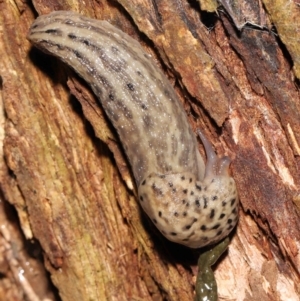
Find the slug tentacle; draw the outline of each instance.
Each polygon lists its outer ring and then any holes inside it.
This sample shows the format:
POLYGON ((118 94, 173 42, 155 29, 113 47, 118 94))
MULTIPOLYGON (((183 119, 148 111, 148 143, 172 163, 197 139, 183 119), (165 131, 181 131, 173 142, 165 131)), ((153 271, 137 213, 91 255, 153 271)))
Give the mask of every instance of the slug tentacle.
POLYGON ((197 130, 197 131, 200 138, 205 149, 207 158, 206 166, 205 171, 205 177, 206 179, 211 178, 217 175, 229 176, 229 166, 231 162, 230 158, 226 156, 220 158, 219 159, 215 153, 211 144, 204 135, 200 129, 197 130))
POLYGON ((187 120, 185 112, 173 88, 165 76, 138 43, 130 37, 105 21, 94 20, 73 12, 58 11, 39 17, 31 26, 28 38, 33 44, 42 50, 58 57, 73 68, 76 72, 88 82, 118 133, 131 166, 138 189, 140 203, 160 231, 171 240, 195 248, 214 243, 227 235, 237 222, 237 194, 234 180, 228 174, 229 158, 218 159, 211 146, 202 133, 199 133, 206 150, 208 160, 206 169, 197 147, 197 140, 187 120))

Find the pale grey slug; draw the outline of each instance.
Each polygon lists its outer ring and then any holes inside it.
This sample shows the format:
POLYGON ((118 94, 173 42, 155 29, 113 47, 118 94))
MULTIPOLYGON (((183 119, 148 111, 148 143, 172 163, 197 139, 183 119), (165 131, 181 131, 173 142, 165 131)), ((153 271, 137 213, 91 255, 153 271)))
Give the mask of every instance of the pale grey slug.
POLYGON ((235 182, 228 172, 230 160, 226 157, 218 158, 211 145, 200 131, 199 135, 207 153, 207 162, 205 167, 197 147, 196 138, 189 124, 184 110, 173 88, 165 76, 142 48, 139 43, 107 22, 91 19, 71 11, 58 11, 39 17, 31 26, 28 38, 33 44, 42 50, 58 57, 69 65, 89 83, 119 135, 133 172, 138 190, 138 195, 141 206, 162 234, 171 241, 193 248, 199 248, 216 242, 227 236, 237 223, 237 214, 238 198, 235 182))

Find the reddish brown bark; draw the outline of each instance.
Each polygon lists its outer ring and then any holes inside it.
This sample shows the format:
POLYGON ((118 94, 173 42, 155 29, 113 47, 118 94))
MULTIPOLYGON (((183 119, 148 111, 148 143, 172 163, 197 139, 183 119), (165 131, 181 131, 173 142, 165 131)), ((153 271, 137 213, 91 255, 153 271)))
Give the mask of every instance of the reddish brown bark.
POLYGON ((193 251, 168 242, 160 236, 141 211, 136 200, 131 172, 115 132, 85 84, 62 63, 33 49, 26 39, 28 28, 38 13, 45 14, 55 9, 74 10, 95 18, 107 20, 140 41, 147 51, 151 53, 172 81, 184 105, 193 128, 201 127, 220 155, 229 155, 233 161, 230 169, 237 183, 241 202, 240 220, 227 253, 215 268, 220 300, 299 300, 300 245, 299 202, 299 190, 300 116, 298 82, 293 73, 293 65, 297 77, 297 48, 294 42, 299 40, 298 26, 288 23, 288 15, 293 20, 298 17, 293 2, 282 1, 274 8, 266 1, 258 4, 259 10, 245 6, 249 16, 259 15, 259 20, 265 20, 260 26, 236 28, 237 20, 232 11, 220 9, 218 14, 207 14, 191 1, 119 1, 56 2, 36 1, 33 8, 25 3, 0 2, 2 31, 0 43, 3 113, 0 117, 3 158, 0 164, 2 199, 3 205, 0 209, 1 234, 0 245, 3 260, 0 264, 0 300, 41 300, 45 298, 55 299, 43 266, 48 270, 62 300, 193 300, 195 278, 193 268, 197 261, 197 254, 193 251), (25 239, 40 242, 44 261, 32 257, 25 246, 25 239), (20 281, 15 270, 25 269, 26 286, 20 281), (24 268, 29 260, 35 272, 35 278, 24 268), (39 291, 35 282, 37 273, 44 288, 39 291), (18 214, 7 214, 12 210, 7 201, 17 209, 18 214), (285 11, 279 14, 275 8, 280 4, 285 11), (69 96, 69 89, 76 98, 69 96), (276 27, 270 30, 273 21, 276 27))

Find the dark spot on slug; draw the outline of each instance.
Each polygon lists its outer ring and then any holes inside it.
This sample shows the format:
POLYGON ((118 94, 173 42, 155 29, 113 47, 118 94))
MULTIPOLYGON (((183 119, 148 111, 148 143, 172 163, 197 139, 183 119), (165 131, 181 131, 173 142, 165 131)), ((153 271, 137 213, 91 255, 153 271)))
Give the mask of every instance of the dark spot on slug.
POLYGON ((144 110, 147 110, 148 109, 146 105, 145 104, 141 104, 141 108, 144 110))
POLYGON ((111 51, 114 53, 118 53, 119 51, 119 49, 117 47, 113 46, 111 46, 111 51))
POLYGON ((181 241, 188 241, 189 239, 190 238, 186 238, 181 241))
POLYGON ((226 214, 222 213, 219 218, 220 219, 222 219, 226 216, 224 215, 226 214))
POLYGON ((186 202, 185 198, 184 200, 183 198, 182 203, 185 204, 186 202))
POLYGON ((207 208, 207 201, 208 201, 207 197, 203 197, 204 201, 204 208, 207 208))
POLYGON ((162 217, 162 212, 160 210, 158 213, 159 217, 162 217))
POLYGON ((157 224, 157 220, 155 219, 151 220, 153 221, 153 223, 157 224))
POLYGON ((165 177, 165 175, 160 175, 159 177, 162 179, 166 178, 165 177))
POLYGON ((178 234, 174 232, 169 233, 173 236, 176 236, 178 234))
POLYGON ((192 182, 192 178, 190 178, 189 181, 190 184, 192 182))
POLYGON ((173 187, 173 183, 171 182, 168 183, 169 187, 173 187))
POLYGON ((174 216, 177 217, 178 217, 179 213, 178 215, 178 212, 174 212, 174 216))
POLYGON ((216 236, 218 236, 222 234, 223 230, 219 230, 216 236))
POLYGON ((210 216, 209 216, 211 220, 213 218, 215 214, 215 210, 213 208, 210 213, 210 216))
POLYGON ((195 200, 195 203, 197 207, 200 207, 200 201, 199 200, 195 200))
POLYGON ((111 92, 109 95, 109 99, 113 101, 114 100, 114 96, 111 92))
POLYGON ((187 202, 186 205, 186 207, 189 207, 189 202, 187 202))
POLYGON ((147 114, 146 116, 146 113, 143 117, 143 121, 144 127, 148 129, 149 128, 153 127, 153 122, 152 117, 147 114))
POLYGON ((191 191, 190 195, 194 195, 194 193, 195 192, 191 191))
POLYGON ((214 201, 218 199, 218 197, 217 196, 213 196, 212 199, 214 201))
POLYGON ((189 230, 191 227, 191 225, 186 225, 184 228, 184 230, 189 230))
POLYGON ((145 179, 142 183, 142 185, 145 185, 146 184, 146 180, 145 179))
POLYGON ((196 184, 196 189, 200 191, 202 190, 202 187, 201 186, 196 184))
POLYGON ((132 83, 128 83, 127 86, 130 91, 134 91, 135 90, 133 84, 132 83))
POLYGON ((176 188, 173 188, 172 191, 174 194, 176 192, 176 188))
POLYGON ((236 214, 236 208, 234 208, 231 213, 234 214, 236 214))
POLYGON ((163 91, 165 96, 169 98, 171 99, 169 100, 173 100, 172 96, 171 98, 170 95, 169 91, 170 90, 166 89, 163 91))
POLYGON ((217 224, 211 228, 214 230, 215 230, 219 228, 220 226, 220 224, 217 224))
POLYGON ((227 223, 230 224, 232 223, 232 219, 228 219, 227 223))
POLYGON ((183 192, 185 194, 187 194, 188 190, 186 189, 184 189, 183 192))
POLYGON ((187 212, 183 212, 183 216, 186 217, 187 216, 187 212))
POLYGON ((206 231, 207 229, 208 228, 204 225, 203 225, 199 228, 203 231, 206 231))
POLYGON ((231 206, 233 206, 236 200, 234 197, 231 201, 231 206))
POLYGON ((140 201, 143 201, 143 197, 141 195, 140 197, 140 201))
POLYGON ((228 202, 222 201, 222 202, 222 207, 225 207, 227 203, 228 202))
POLYGON ((181 180, 185 180, 185 176, 183 176, 182 175, 181 180))

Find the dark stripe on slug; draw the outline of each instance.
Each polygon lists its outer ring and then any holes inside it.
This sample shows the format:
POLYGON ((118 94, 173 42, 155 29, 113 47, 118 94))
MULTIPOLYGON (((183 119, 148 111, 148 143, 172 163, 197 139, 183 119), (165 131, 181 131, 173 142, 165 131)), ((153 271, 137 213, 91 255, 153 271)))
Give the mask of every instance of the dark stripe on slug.
POLYGON ((62 31, 58 29, 49 29, 45 31, 45 33, 57 36, 62 36, 62 31))
MULTIPOLYGON (((106 22, 103 22, 103 27, 95 26, 90 22, 87 24, 82 23, 71 20, 61 20, 57 20, 57 24, 58 23, 66 24, 71 26, 70 30, 74 31, 74 28, 81 29, 85 29, 91 32, 97 33, 101 36, 108 38, 110 40, 126 53, 130 54, 132 58, 136 60, 140 64, 144 66, 145 70, 153 70, 154 68, 152 64, 151 60, 149 60, 149 54, 142 54, 142 56, 146 58, 140 59, 141 54, 131 47, 130 43, 136 43, 136 41, 132 39, 132 41, 128 41, 123 32, 116 28, 109 28, 113 26, 106 22), (120 36, 116 36, 111 32, 117 32, 120 36)), ((90 36, 89 39, 89 46, 94 48, 95 50, 98 49, 97 45, 97 41, 94 42, 90 36)), ((78 36, 77 40, 82 42, 86 41, 86 39, 78 36)), ((121 52, 115 47, 114 53, 116 53, 115 49, 121 52)), ((83 16, 83 21, 90 20, 90 19, 84 20, 83 16)), ((151 75, 151 73, 148 74, 151 75)))
MULTIPOLYGON (((127 68, 127 63, 123 59, 119 57, 118 60, 114 60, 113 63, 111 60, 107 55, 103 48, 103 47, 98 46, 96 43, 92 43, 91 41, 71 33, 67 36, 71 39, 83 44, 91 51, 95 53, 97 53, 103 64, 108 70, 112 70, 118 73, 127 68)), ((113 53, 118 48, 116 48, 112 46, 111 49, 114 49, 113 53)))
POLYGON ((74 21, 70 19, 65 19, 64 22, 64 24, 68 25, 72 25, 73 27, 74 21))
MULTIPOLYGON (((60 52, 67 51, 73 53, 81 64, 82 69, 85 69, 86 74, 90 75, 91 76, 100 83, 101 83, 103 87, 106 91, 109 90, 111 91, 114 90, 109 81, 102 74, 104 73, 101 69, 99 73, 93 66, 93 65, 84 54, 79 51, 64 45, 56 43, 54 43, 48 40, 44 40, 42 43, 46 43, 49 49, 50 48, 57 48, 60 52)), ((91 86, 95 94, 99 97, 103 97, 103 89, 97 87, 92 85, 93 86, 91 86)), ((124 105, 121 101, 120 105, 123 109, 124 105)), ((126 117, 130 116, 129 111, 126 117)), ((103 102, 104 107, 105 106, 105 102, 103 102)), ((52 52, 55 54, 55 51, 52 52)))
POLYGON ((71 33, 67 35, 69 36, 68 37, 72 40, 76 40, 77 39, 76 35, 75 35, 71 33))
POLYGON ((83 62, 85 62, 85 58, 84 55, 79 52, 79 51, 72 49, 72 51, 78 59, 79 59, 83 62))

